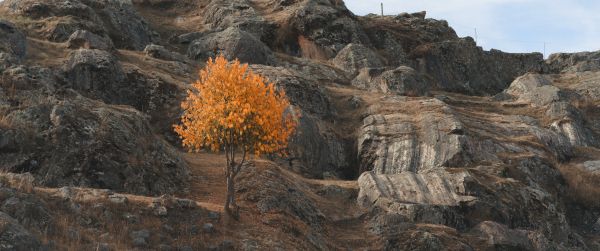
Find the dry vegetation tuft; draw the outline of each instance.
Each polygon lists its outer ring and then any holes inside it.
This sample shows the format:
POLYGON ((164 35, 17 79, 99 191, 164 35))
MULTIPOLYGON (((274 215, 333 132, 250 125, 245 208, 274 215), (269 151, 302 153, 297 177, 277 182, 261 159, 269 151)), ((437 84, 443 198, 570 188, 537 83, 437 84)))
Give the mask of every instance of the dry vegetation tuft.
POLYGON ((323 49, 313 42, 301 35, 301 36, 298 37, 298 42, 302 55, 302 57, 311 59, 316 60, 328 60, 327 54, 323 49))
POLYGON ((578 166, 568 165, 564 165, 559 168, 568 186, 568 196, 577 202, 589 207, 596 208, 600 208, 600 187, 600 174, 594 174, 589 172, 578 166))

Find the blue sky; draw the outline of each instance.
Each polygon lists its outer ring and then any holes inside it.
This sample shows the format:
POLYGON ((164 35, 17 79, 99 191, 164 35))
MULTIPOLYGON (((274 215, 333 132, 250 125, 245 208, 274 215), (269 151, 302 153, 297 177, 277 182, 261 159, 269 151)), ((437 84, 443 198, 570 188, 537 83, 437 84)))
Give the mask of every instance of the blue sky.
POLYGON ((474 36, 476 27, 478 36, 478 44, 487 50, 494 48, 509 52, 543 52, 546 41, 546 56, 555 52, 600 51, 600 1, 596 0, 345 0, 346 6, 357 15, 364 15, 370 13, 380 13, 380 2, 384 2, 384 14, 390 15, 407 12, 427 11, 427 17, 447 20, 460 36, 474 36))

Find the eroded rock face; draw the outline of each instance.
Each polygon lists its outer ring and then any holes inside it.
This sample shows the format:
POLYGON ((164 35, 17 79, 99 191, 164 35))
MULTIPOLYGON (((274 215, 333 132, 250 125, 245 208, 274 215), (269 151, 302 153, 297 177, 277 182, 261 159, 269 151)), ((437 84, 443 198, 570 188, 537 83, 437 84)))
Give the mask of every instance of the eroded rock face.
POLYGON ((364 118, 361 135, 358 141, 358 148, 361 164, 361 170, 373 170, 377 173, 394 174, 406 171, 416 172, 451 165, 459 165, 469 162, 465 152, 466 139, 463 126, 442 102, 436 99, 415 102, 414 107, 421 106, 422 112, 418 118, 408 114, 399 113, 387 114, 375 114, 364 118), (423 133, 414 133, 419 130, 423 133))
POLYGON ((108 106, 82 97, 77 97, 73 99, 44 103, 11 113, 8 117, 18 135, 23 135, 17 146, 20 151, 3 153, 2 165, 6 170, 14 172, 33 172, 40 184, 51 186, 73 185, 90 187, 105 188, 143 194, 158 194, 174 192, 184 183, 186 174, 185 164, 176 151, 165 142, 157 139, 152 132, 145 116, 130 108, 108 106), (26 125, 26 128, 20 128, 16 125, 26 125), (27 128, 33 132, 23 131, 27 128))
POLYGON ((293 37, 287 39, 291 41, 297 41, 297 37, 301 36, 310 41, 314 42, 317 47, 322 50, 326 59, 332 58, 347 45, 351 43, 362 44, 369 44, 370 42, 368 37, 356 18, 345 6, 342 2, 337 2, 326 0, 318 0, 314 1, 295 1, 285 5, 282 9, 288 16, 286 29, 292 29, 289 35, 293 37))
POLYGON ((188 49, 188 55, 191 59, 203 62, 209 58, 213 58, 221 54, 225 56, 229 60, 239 59, 243 63, 263 64, 268 65, 274 63, 274 56, 271 50, 257 38, 253 35, 237 28, 232 27, 222 31, 209 34, 198 39, 192 42, 188 49))
POLYGON ((64 71, 71 88, 82 92, 90 97, 100 99, 110 103, 123 103, 124 99, 123 95, 123 91, 127 91, 124 81, 125 75, 120 65, 115 57, 108 52, 100 50, 79 49, 74 51, 69 54, 69 58, 64 67, 64 71))
POLYGON ((25 35, 10 22, 0 19, 0 72, 14 64, 16 64, 22 61, 26 54, 26 39, 25 35))
POLYGON ((86 30, 101 36, 107 36, 111 38, 117 48, 126 49, 142 50, 148 44, 155 40, 156 35, 149 27, 145 20, 135 11, 130 1, 122 1, 102 0, 98 1, 80 0, 52 0, 48 1, 30 0, 23 1, 17 0, 8 0, 0 3, 0 7, 6 7, 12 14, 21 15, 30 18, 30 23, 39 24, 40 29, 34 31, 40 35, 53 41, 64 42, 77 30, 86 30))
POLYGON ((564 53, 551 54, 545 62, 545 71, 548 73, 552 73, 556 74, 561 73, 569 73, 591 71, 596 71, 600 70, 600 50, 595 52, 564 53))
POLYGON ((359 44, 349 44, 341 50, 333 60, 334 64, 341 69, 348 72, 352 75, 356 75, 357 71, 363 68, 374 68, 383 67, 383 64, 378 55, 366 46, 359 44))
POLYGON ((168 61, 173 61, 186 62, 187 58, 183 55, 179 54, 180 53, 170 51, 168 50, 163 46, 152 44, 145 47, 144 51, 148 56, 168 61))
POLYGON ((413 69, 407 66, 401 66, 392 70, 386 70, 382 68, 365 68, 361 69, 357 77, 353 79, 352 84, 357 87, 375 91, 379 91, 385 93, 390 93, 408 96, 423 96, 428 94, 430 87, 426 81, 422 77, 422 76, 413 69))
POLYGON ((558 87, 552 85, 552 82, 548 78, 548 76, 537 74, 527 74, 520 77, 515 80, 505 92, 517 97, 519 101, 531 104, 537 106, 544 106, 561 99, 561 96, 564 96, 558 87))
POLYGON ((355 158, 353 154, 352 143, 340 138, 330 125, 322 119, 332 116, 333 110, 331 101, 324 89, 319 86, 318 76, 303 73, 289 68, 258 65, 250 65, 254 71, 264 76, 285 91, 292 104, 302 110, 297 132, 290 141, 289 149, 291 154, 290 160, 299 160, 298 171, 311 177, 323 178, 325 174, 335 177, 342 177, 351 176, 350 173, 355 173, 351 170, 355 158))
POLYGON ((273 42, 276 25, 268 21, 256 11, 249 1, 245 0, 212 0, 204 10, 203 20, 210 30, 224 30, 231 27, 234 27, 249 33, 260 40, 266 43, 273 42))
POLYGON ((420 46, 413 51, 413 55, 417 62, 417 70, 432 77, 439 88, 448 91, 470 94, 482 94, 492 95, 503 91, 517 77, 529 71, 541 71, 543 56, 538 53, 524 54, 512 54, 494 50, 487 52, 476 46, 475 42, 469 38, 459 39, 420 46))
POLYGON ((33 235, 22 226, 14 219, 4 213, 0 212, 0 247, 7 250, 38 250, 42 248, 41 241, 33 235))
POLYGON ((450 206, 458 206, 462 203, 470 202, 476 199, 475 197, 466 195, 465 180, 473 178, 467 173, 452 173, 442 170, 434 170, 420 173, 406 172, 390 175, 367 172, 363 173, 358 180, 359 185, 361 188, 358 198, 358 202, 364 206, 369 207, 375 204, 384 209, 389 211, 393 211, 399 209, 399 204, 424 204, 450 206))
POLYGON ((0 52, 7 53, 14 55, 19 60, 24 58, 26 54, 26 37, 15 25, 10 22, 4 20, 0 20, 0 52))
POLYGON ((114 44, 113 46, 112 40, 102 37, 88 31, 82 30, 77 30, 68 38, 67 43, 69 48, 74 49, 84 48, 85 49, 95 49, 104 50, 108 51, 114 49, 114 44))

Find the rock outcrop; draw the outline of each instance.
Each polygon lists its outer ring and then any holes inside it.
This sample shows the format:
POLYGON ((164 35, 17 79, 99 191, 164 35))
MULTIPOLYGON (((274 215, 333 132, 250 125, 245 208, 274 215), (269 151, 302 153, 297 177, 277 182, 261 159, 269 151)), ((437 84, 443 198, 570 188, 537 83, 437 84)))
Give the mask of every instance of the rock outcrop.
POLYGON ((365 68, 361 69, 358 75, 352 81, 352 85, 360 88, 387 93, 409 96, 427 96, 431 88, 421 75, 411 68, 407 66, 401 66, 392 70, 386 70, 383 68, 365 68))
POLYGON ((213 58, 221 54, 225 56, 229 60, 239 59, 243 63, 263 64, 268 65, 274 63, 274 57, 273 53, 266 45, 253 35, 247 32, 234 27, 231 27, 223 31, 208 34, 192 42, 188 49, 188 57, 196 61, 204 62, 209 58, 213 58))
POLYGON ((26 55, 26 40, 25 36, 13 23, 0 19, 0 72, 7 68, 12 64, 16 64, 22 61, 26 55))
POLYGON ((516 54, 504 53, 498 50, 484 51, 470 38, 434 43, 419 46, 413 51, 411 57, 415 58, 417 65, 415 69, 432 77, 435 85, 442 90, 470 94, 494 95, 504 90, 517 77, 531 71, 541 71, 543 58, 540 53, 522 54, 516 54))
POLYGON ((359 44, 349 44, 341 50, 333 60, 334 64, 341 69, 348 72, 352 75, 356 75, 357 71, 363 68, 376 68, 384 66, 382 62, 379 58, 377 54, 367 47, 363 45, 359 44))
POLYGON ((114 49, 114 45, 112 44, 112 40, 102 37, 88 31, 82 30, 77 30, 68 38, 67 43, 69 48, 73 49, 77 49, 81 48, 86 49, 95 49, 104 50, 108 51, 114 49))
POLYGON ((86 30, 101 36, 107 36, 111 38, 117 48, 141 50, 155 39, 155 34, 149 27, 146 21, 136 12, 130 1, 123 1, 103 0, 99 1, 77 0, 73 1, 61 0, 42 1, 36 0, 7 0, 0 3, 0 8, 6 8, 11 14, 23 16, 29 18, 28 22, 39 27, 33 31, 41 36, 53 41, 62 42, 68 40, 71 35, 78 30, 86 30))
POLYGON ((600 246, 599 196, 600 78, 599 52, 556 54, 544 61, 540 53, 517 54, 482 50, 472 38, 459 38, 446 21, 427 18, 425 12, 387 16, 354 16, 340 0, 214 0, 200 1, 184 0, 3 0, 0 5, 0 169, 9 174, 0 174, 0 247, 19 250, 110 250, 133 249, 187 250, 551 250, 597 250, 600 246), (236 184, 241 226, 234 231, 228 227, 229 217, 203 207, 221 209, 226 186, 222 180, 223 156, 206 152, 185 154, 173 129, 182 113, 180 103, 206 60, 219 54, 240 61, 269 80, 288 97, 300 117, 297 134, 290 139, 286 156, 255 156, 242 170, 236 184))

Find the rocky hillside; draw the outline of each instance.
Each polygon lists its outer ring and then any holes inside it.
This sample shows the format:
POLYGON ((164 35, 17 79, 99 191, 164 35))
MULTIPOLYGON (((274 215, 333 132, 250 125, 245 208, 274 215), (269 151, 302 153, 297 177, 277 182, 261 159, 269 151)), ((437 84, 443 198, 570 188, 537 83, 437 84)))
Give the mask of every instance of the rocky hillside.
POLYGON ((519 54, 483 50, 470 38, 459 38, 446 21, 427 18, 425 12, 392 16, 356 16, 337 0, 5 0, 0 3, 0 170, 0 250, 489 250, 600 250, 600 52, 552 55, 546 61, 540 53, 519 54), (223 156, 208 153, 186 154, 171 128, 182 112, 179 104, 204 61, 218 54, 247 63, 287 93, 293 105, 303 111, 298 132, 291 142, 288 158, 255 159, 238 180, 238 198, 241 209, 240 222, 229 218, 220 211, 224 199, 223 156))

